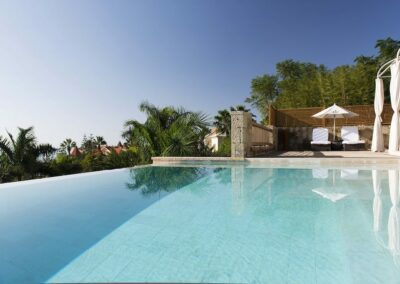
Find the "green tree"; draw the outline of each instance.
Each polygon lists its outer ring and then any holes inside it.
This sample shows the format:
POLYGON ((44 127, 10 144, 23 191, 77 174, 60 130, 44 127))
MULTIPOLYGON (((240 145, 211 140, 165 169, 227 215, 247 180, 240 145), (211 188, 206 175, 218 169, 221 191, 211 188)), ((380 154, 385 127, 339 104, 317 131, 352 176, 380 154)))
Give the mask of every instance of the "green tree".
MULTIPOLYGON (((375 56, 366 56, 362 55, 355 58, 353 65, 341 65, 329 70, 323 65, 318 65, 308 62, 301 62, 293 60, 287 60, 277 63, 276 68, 276 75, 270 76, 271 75, 259 76, 252 80, 252 95, 245 100, 257 108, 260 113, 266 110, 271 103, 278 108, 292 108, 322 106, 327 106, 335 103, 343 105, 370 104, 374 101, 374 81, 376 73, 381 65, 389 60, 394 58, 400 46, 400 42, 391 38, 378 40, 375 47, 379 50, 375 56), (263 100, 268 92, 263 92, 263 90, 270 90, 272 100, 266 101, 263 100)), ((389 96, 388 84, 385 84, 385 97, 389 96)))
POLYGON ((1 153, 0 156, 0 183, 11 181, 12 181, 13 177, 11 171, 11 165, 7 156, 3 153, 1 153))
POLYGON ((230 136, 231 132, 231 116, 230 112, 226 109, 225 109, 218 111, 218 114, 214 117, 214 121, 213 124, 217 129, 219 133, 225 134, 228 136, 230 136))
POLYGON ((10 169, 10 174, 18 180, 22 180, 28 178, 32 178, 43 175, 49 175, 48 171, 49 169, 47 164, 49 160, 56 151, 50 144, 37 144, 35 136, 33 132, 33 126, 25 129, 19 128, 19 132, 15 140, 12 134, 8 133, 8 138, 2 137, 0 135, 0 150, 6 159, 10 169))
POLYGON ((149 167, 145 168, 138 168, 130 171, 130 181, 125 186, 130 190, 139 190, 143 196, 149 196, 163 192, 172 192, 181 188, 194 182, 206 174, 207 172, 206 168, 190 167, 149 167))
POLYGON ((279 89, 279 94, 276 100, 277 107, 282 108, 294 108, 312 106, 318 106, 322 104, 321 85, 320 79, 322 73, 327 69, 322 65, 318 66, 314 64, 305 62, 300 62, 292 60, 285 60, 277 64, 277 75, 279 79, 277 85, 279 89))
POLYGON ((243 105, 238 105, 234 107, 230 107, 230 111, 226 109, 220 110, 218 112, 216 116, 214 116, 214 120, 213 124, 217 129, 219 133, 226 134, 229 138, 231 134, 231 111, 241 111, 250 112, 250 109, 247 108, 243 105))
POLYGON ((94 144, 96 147, 100 147, 102 145, 106 145, 107 143, 104 138, 103 136, 96 136, 94 140, 94 144))
POLYGON ((96 149, 96 141, 93 135, 94 134, 90 134, 88 138, 86 135, 86 133, 83 137, 81 144, 81 148, 87 153, 94 152, 92 151, 96 149))
POLYGON ((141 123, 135 120, 130 120, 125 123, 125 130, 123 134, 130 146, 137 147, 140 156, 142 160, 149 161, 152 156, 196 156, 205 154, 206 148, 204 145, 204 137, 208 131, 208 123, 207 118, 203 113, 188 111, 182 108, 169 107, 159 108, 147 102, 140 103, 140 110, 146 114, 147 118, 145 122, 141 123))
POLYGON ((242 105, 238 105, 236 106, 232 106, 230 107, 230 111, 239 111, 250 112, 250 109, 246 108, 246 106, 242 105))
POLYGON ((51 164, 52 174, 55 175, 63 175, 74 174, 82 172, 81 159, 76 157, 70 156, 67 155, 63 153, 59 153, 56 157, 56 158, 52 160, 50 166, 51 164))
POLYGON ((397 52, 400 48, 400 41, 395 40, 390 37, 387 37, 389 38, 377 40, 375 47, 376 48, 378 49, 378 53, 377 60, 379 64, 383 64, 388 61, 394 58, 395 57, 397 52))
POLYGON ((278 85, 278 77, 274 75, 261 75, 263 76, 258 76, 251 81, 251 93, 250 97, 246 98, 245 102, 251 104, 255 108, 256 108, 261 117, 262 121, 268 118, 268 112, 269 108, 275 100, 279 94, 278 85))
POLYGON ((60 152, 65 153, 68 155, 70 155, 71 149, 74 147, 76 147, 76 142, 69 138, 66 138, 60 145, 60 152))

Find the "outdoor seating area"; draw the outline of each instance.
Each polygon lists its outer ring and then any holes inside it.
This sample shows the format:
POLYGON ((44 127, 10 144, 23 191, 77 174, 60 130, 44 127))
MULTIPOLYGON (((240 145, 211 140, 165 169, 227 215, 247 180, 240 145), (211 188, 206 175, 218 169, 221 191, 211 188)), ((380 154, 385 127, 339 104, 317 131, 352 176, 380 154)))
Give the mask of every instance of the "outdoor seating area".
POLYGON ((400 117, 399 113, 400 105, 399 93, 400 79, 400 72, 398 72, 400 64, 400 49, 395 58, 382 65, 377 74, 374 104, 356 105, 346 105, 345 108, 334 104, 330 106, 295 108, 279 109, 270 104, 268 108, 268 125, 259 125, 255 126, 250 113, 241 111, 231 112, 232 121, 231 128, 231 157, 238 158, 268 156, 269 152, 308 151, 320 152, 337 151, 347 152, 352 151, 370 151, 374 153, 385 152, 395 156, 400 156, 400 117), (383 78, 390 78, 390 104, 385 104, 383 78))
POLYGON ((320 127, 313 129, 312 137, 312 141, 310 142, 312 151, 342 151, 340 150, 349 151, 360 151, 365 150, 365 140, 360 140, 359 131, 357 126, 343 126, 341 129, 341 139, 339 140, 329 141, 329 132, 328 128, 324 128, 320 127))
POLYGON ((338 151, 342 150, 347 151, 352 151, 365 150, 365 140, 360 140, 359 131, 357 126, 342 126, 341 131, 341 139, 336 139, 336 118, 350 118, 359 116, 358 114, 345 109, 335 104, 315 114, 311 117, 322 119, 331 118, 333 119, 333 141, 329 141, 329 132, 328 128, 321 128, 323 127, 314 128, 313 131, 311 145, 311 151, 326 151, 333 150, 338 151))

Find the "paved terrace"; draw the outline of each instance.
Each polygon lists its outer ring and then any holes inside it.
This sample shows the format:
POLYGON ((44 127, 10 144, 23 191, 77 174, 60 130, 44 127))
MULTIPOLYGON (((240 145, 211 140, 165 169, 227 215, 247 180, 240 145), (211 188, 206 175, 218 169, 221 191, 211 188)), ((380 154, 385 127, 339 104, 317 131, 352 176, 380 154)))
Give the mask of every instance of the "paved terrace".
POLYGON ((195 165, 212 163, 212 164, 243 163, 243 162, 253 164, 267 164, 273 166, 314 166, 318 165, 325 166, 352 166, 356 167, 361 166, 370 166, 372 165, 377 168, 385 165, 389 167, 393 166, 400 167, 400 156, 389 155, 388 153, 375 153, 368 151, 330 151, 324 152, 302 151, 288 151, 286 152, 271 152, 263 156, 258 157, 246 158, 216 157, 153 157, 152 160, 154 165, 189 164, 195 165))
POLYGON ((389 159, 399 159, 400 157, 396 156, 390 155, 386 152, 380 153, 376 153, 369 151, 320 151, 322 152, 316 151, 291 151, 277 152, 273 151, 259 157, 289 158, 287 157, 294 158, 298 157, 301 158, 308 158, 313 157, 324 158, 322 157, 331 158, 365 158, 382 159, 380 158, 389 159))

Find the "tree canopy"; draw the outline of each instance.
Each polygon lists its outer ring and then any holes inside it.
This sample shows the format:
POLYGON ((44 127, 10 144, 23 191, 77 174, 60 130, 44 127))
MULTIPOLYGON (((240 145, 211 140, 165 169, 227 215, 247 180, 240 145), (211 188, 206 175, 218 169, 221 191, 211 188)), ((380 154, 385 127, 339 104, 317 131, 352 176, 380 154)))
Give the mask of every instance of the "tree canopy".
MULTIPOLYGON (((374 101, 374 81, 377 71, 381 64, 395 57, 397 51, 400 47, 400 42, 391 38, 378 40, 375 47, 378 51, 376 55, 372 56, 359 56, 354 59, 354 64, 337 66, 336 68, 330 69, 325 66, 307 62, 296 61, 291 59, 285 60, 276 64, 276 74, 266 74, 255 77, 251 82, 251 94, 245 101, 257 109, 262 119, 267 118, 268 114, 268 107, 272 105, 277 108, 292 108, 322 106, 327 106, 335 103, 343 105, 370 104, 374 101)), ((389 95, 386 89, 386 97, 389 95)))
POLYGON ((20 180, 48 174, 48 163, 52 155, 55 153, 56 149, 49 144, 39 144, 36 142, 36 138, 33 131, 33 127, 27 128, 18 128, 19 132, 15 138, 11 133, 8 133, 8 137, 0 137, 0 148, 1 162, 0 166, 2 169, 0 174, 4 180, 12 180, 13 176, 20 180))
POLYGON ((208 118, 202 112, 192 112, 180 107, 167 107, 159 108, 147 102, 140 103, 140 110, 146 114, 147 118, 145 122, 141 123, 136 120, 130 120, 125 123, 125 130, 123 134, 129 145, 138 149, 142 160, 149 161, 152 156, 197 156, 206 154, 208 150, 204 143, 204 138, 208 131, 208 118))

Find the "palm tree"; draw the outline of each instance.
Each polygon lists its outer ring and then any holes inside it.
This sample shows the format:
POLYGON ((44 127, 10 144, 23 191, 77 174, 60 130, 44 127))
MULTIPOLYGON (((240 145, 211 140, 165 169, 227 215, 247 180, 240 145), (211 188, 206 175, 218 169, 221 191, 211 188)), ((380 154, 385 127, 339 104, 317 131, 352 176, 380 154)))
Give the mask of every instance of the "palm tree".
POLYGON ((143 160, 148 161, 153 155, 161 155, 165 156, 170 155, 176 156, 201 155, 201 153, 206 148, 202 147, 205 134, 207 133, 208 127, 207 117, 202 112, 194 112, 188 111, 183 108, 179 108, 169 107, 159 108, 147 102, 140 103, 140 110, 146 114, 147 118, 145 122, 141 123, 135 120, 130 120, 125 123, 125 130, 123 135, 131 146, 137 147, 143 160))
POLYGON ((96 147, 100 147, 102 145, 106 145, 107 143, 104 138, 103 136, 96 136, 94 140, 94 143, 96 147))
POLYGON ((233 111, 239 111, 250 112, 250 109, 247 108, 243 105, 238 105, 235 107, 230 107, 230 110, 233 111))
POLYGON ((67 153, 67 155, 70 155, 71 149, 74 147, 76 147, 76 142, 69 138, 66 138, 60 145, 60 151, 64 153, 67 153))
POLYGON ((229 111, 225 109, 218 111, 218 114, 214 117, 214 121, 213 125, 217 128, 218 132, 225 134, 228 136, 230 136, 231 130, 231 115, 229 111))
POLYGON ((379 50, 379 52, 378 59, 380 64, 382 64, 389 60, 393 59, 395 56, 397 52, 400 47, 400 41, 395 40, 389 37, 385 39, 377 40, 375 47, 379 50))
POLYGON ((154 194, 159 194, 162 192, 172 192, 194 182, 207 174, 207 170, 205 168, 189 167, 152 167, 148 168, 139 168, 130 170, 130 182, 125 183, 129 190, 140 190, 141 194, 145 196, 150 196, 154 194))
POLYGON ((251 109, 247 109, 244 105, 238 105, 235 107, 230 107, 230 110, 225 109, 218 111, 218 114, 214 117, 214 121, 213 125, 217 128, 218 132, 225 134, 230 137, 231 131, 231 114, 230 111, 236 111, 240 111, 249 112, 250 110, 251 109))
POLYGON ((17 137, 15 140, 12 134, 8 133, 8 138, 0 136, 0 149, 2 153, 6 158, 9 165, 11 174, 19 180, 21 180, 26 177, 32 178, 38 174, 43 174, 44 167, 43 166, 44 162, 48 161, 51 156, 57 150, 49 144, 37 144, 33 131, 33 126, 25 129, 19 128, 19 132, 17 137))

